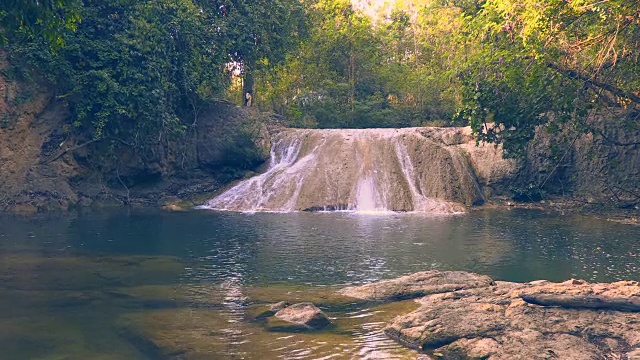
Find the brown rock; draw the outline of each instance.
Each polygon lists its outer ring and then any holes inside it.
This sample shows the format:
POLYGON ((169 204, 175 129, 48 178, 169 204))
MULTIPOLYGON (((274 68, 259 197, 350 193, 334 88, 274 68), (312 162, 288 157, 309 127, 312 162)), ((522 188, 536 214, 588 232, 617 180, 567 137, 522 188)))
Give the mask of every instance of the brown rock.
POLYGON ((258 314, 255 318, 257 320, 266 318, 274 316, 276 313, 285 308, 291 305, 289 302, 285 301, 280 301, 280 302, 269 305, 265 307, 261 307, 261 309, 265 309, 263 311, 258 314))
POLYGON ((629 360, 640 360, 640 348, 638 348, 626 354, 628 359, 629 360))
POLYGON ((451 292, 460 290, 487 287, 495 284, 493 280, 487 276, 480 275, 461 271, 426 271, 404 276, 399 278, 366 285, 346 288, 340 292, 342 295, 360 299, 371 300, 401 300, 421 297, 426 295, 451 292))
POLYGON ((507 324, 504 314, 504 308, 487 306, 489 304, 455 301, 438 301, 431 306, 427 306, 395 320, 385 331, 388 335, 401 341, 411 348, 422 349, 435 349, 463 338, 489 337, 498 335, 503 331, 507 324))
POLYGON ((462 338, 444 347, 443 351, 448 357, 463 356, 470 360, 480 360, 488 358, 495 353, 499 345, 494 339, 488 338, 478 338, 472 339, 462 338))
POLYGON ((321 329, 331 324, 331 322, 324 312, 311 303, 306 302, 292 305, 284 308, 276 313, 275 317, 286 322, 296 325, 300 325, 313 330, 321 329))
POLYGON ((289 302, 285 301, 282 301, 271 305, 269 310, 273 312, 274 314, 287 307, 291 305, 289 302))
POLYGON ((439 359, 487 359, 491 360, 532 359, 569 359, 582 360, 619 358, 640 359, 640 313, 615 311, 610 309, 587 309, 541 306, 527 303, 520 297, 527 294, 549 294, 555 296, 582 297, 586 296, 625 299, 639 299, 640 287, 636 281, 623 281, 605 284, 590 284, 584 281, 571 280, 561 283, 538 281, 527 283, 494 282, 485 277, 484 283, 470 279, 478 279, 480 275, 456 272, 454 279, 468 279, 468 282, 435 280, 427 279, 452 279, 451 274, 432 271, 408 276, 363 287, 346 289, 342 294, 369 295, 376 289, 377 293, 384 293, 387 299, 432 292, 416 301, 422 305, 418 310, 395 319, 384 329, 387 334, 410 347, 437 353, 439 359), (456 283, 466 284, 467 288, 451 285, 456 283), (423 281, 408 281, 419 278, 423 281))

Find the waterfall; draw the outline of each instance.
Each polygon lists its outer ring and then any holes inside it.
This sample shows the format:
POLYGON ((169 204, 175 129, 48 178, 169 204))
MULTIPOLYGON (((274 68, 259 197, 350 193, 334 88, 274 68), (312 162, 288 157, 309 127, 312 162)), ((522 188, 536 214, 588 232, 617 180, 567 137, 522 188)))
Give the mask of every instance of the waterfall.
POLYGON ((468 128, 405 128, 401 129, 326 129, 322 130, 302 129, 287 129, 274 136, 268 169, 263 173, 242 181, 206 203, 202 208, 235 211, 270 211, 277 212, 300 211, 330 211, 339 210, 369 212, 382 212, 395 211, 443 214, 464 211, 465 206, 484 202, 481 174, 492 174, 493 165, 508 168, 500 157, 500 149, 485 147, 480 150, 474 150, 473 141, 468 128), (486 157, 490 155, 490 161, 473 161, 478 155, 486 157), (473 168, 482 164, 482 169, 473 168))

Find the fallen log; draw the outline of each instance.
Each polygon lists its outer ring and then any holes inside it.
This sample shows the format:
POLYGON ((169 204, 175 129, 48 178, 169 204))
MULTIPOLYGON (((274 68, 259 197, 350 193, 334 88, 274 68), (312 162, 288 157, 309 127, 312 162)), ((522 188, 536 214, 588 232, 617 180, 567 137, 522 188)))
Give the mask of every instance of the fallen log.
POLYGON ((640 312, 640 299, 612 297, 592 295, 563 295, 540 293, 522 294, 520 296, 525 302, 536 305, 545 306, 557 306, 567 308, 606 309, 611 310, 633 312, 640 312))

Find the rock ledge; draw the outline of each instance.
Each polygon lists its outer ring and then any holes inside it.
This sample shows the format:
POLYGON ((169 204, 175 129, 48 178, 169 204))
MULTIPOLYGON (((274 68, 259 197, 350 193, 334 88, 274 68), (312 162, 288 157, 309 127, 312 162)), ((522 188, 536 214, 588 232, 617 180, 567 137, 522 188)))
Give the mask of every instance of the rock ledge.
POLYGON ((490 277, 461 271, 424 271, 395 279, 359 286, 345 288, 340 291, 342 295, 364 300, 373 300, 392 301, 416 298, 432 294, 443 293, 460 290, 486 287, 494 284, 494 282, 490 277))
POLYGON ((640 284, 636 281, 590 284, 581 280, 571 280, 561 283, 538 281, 527 283, 495 282, 488 277, 471 273, 427 271, 388 281, 343 289, 341 294, 358 298, 392 300, 423 296, 416 300, 422 307, 395 319, 385 328, 385 333, 409 347, 435 354, 438 359, 486 359, 495 360, 518 359, 569 359, 576 360, 615 359, 640 360, 640 312, 634 311, 634 304, 640 304, 640 284), (560 303, 551 302, 545 306, 528 303, 524 299, 561 299, 560 303), (612 303, 614 307, 622 303, 624 312, 609 308, 612 303), (591 308, 595 298, 597 307, 591 308))

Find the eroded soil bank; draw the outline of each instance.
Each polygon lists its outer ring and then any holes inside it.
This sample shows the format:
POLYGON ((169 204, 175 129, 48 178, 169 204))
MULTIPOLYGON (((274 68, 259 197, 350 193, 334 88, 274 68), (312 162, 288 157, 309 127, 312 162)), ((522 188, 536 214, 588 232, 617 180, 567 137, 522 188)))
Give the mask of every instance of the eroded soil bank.
POLYGON ((543 280, 524 283, 495 281, 486 276, 456 271, 427 271, 395 279, 341 290, 340 294, 364 300, 393 301, 414 298, 421 308, 392 320, 384 330, 386 334, 411 348, 425 352, 425 358, 450 359, 506 359, 624 359, 633 360, 640 359, 640 284, 636 281, 622 281, 611 283, 590 283, 574 279, 559 284, 543 280))

